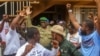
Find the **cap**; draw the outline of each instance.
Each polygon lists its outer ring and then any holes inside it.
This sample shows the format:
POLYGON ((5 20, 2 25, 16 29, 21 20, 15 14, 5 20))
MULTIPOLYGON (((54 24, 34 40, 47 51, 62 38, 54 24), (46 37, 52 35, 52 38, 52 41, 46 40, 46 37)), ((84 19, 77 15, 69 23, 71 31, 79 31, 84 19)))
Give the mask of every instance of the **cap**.
POLYGON ((51 31, 59 34, 65 37, 65 32, 63 27, 59 25, 54 25, 51 29, 51 31))
POLYGON ((41 17, 40 20, 41 21, 47 21, 49 20, 45 17, 41 17))

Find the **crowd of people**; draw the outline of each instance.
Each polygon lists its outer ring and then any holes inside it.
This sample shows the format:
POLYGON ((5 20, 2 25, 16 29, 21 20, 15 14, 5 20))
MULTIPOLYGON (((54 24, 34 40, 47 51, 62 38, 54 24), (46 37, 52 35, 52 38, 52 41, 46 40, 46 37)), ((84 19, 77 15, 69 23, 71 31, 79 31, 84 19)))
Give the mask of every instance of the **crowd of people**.
POLYGON ((100 56, 100 25, 100 0, 94 0, 94 3, 95 1, 97 7, 98 13, 97 15, 92 15, 94 14, 90 13, 89 17, 90 18, 84 21, 83 21, 81 25, 77 22, 76 18, 75 18, 73 13, 71 4, 69 3, 66 4, 66 10, 68 10, 68 14, 70 22, 69 26, 64 20, 58 22, 56 25, 54 21, 51 21, 49 24, 49 20, 45 17, 40 17, 40 26, 36 26, 32 25, 31 19, 31 15, 32 11, 31 12, 30 7, 28 7, 20 12, 10 23, 9 20, 9 16, 5 14, 4 13, 3 18, 0 22, 0 42, 2 50, 2 56, 100 56), (67 28, 66 26, 67 24, 67 28))

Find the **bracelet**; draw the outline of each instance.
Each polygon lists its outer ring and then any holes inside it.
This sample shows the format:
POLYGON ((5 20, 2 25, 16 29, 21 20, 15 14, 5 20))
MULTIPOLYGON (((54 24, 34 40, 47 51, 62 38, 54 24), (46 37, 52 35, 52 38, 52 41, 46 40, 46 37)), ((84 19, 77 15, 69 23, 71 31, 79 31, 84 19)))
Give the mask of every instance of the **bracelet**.
POLYGON ((69 11, 68 9, 68 12, 72 12, 71 8, 69 11))

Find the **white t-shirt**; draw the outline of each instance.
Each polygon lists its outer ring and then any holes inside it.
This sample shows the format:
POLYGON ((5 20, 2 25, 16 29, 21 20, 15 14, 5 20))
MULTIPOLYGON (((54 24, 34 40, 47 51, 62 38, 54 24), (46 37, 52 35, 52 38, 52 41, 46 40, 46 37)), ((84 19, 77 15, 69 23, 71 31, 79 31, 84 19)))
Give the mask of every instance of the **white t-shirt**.
MULTIPOLYGON (((5 22, 4 25, 2 32, 0 33, 2 41, 5 41, 7 32, 9 29, 9 23, 7 22, 5 22)), ((3 21, 0 21, 0 25, 2 22, 3 21)))
MULTIPOLYGON (((43 56, 43 53, 45 50, 46 49, 39 44, 37 42, 35 46, 26 56, 35 56, 39 55, 43 56)), ((18 51, 16 55, 17 56, 21 56, 25 50, 26 47, 29 43, 28 42, 22 46, 18 51)))
POLYGON ((9 27, 9 31, 6 35, 6 47, 4 51, 4 55, 10 55, 16 53, 17 53, 18 48, 20 47, 20 42, 18 34, 16 31, 16 30, 17 29, 13 30, 10 28, 9 27))
POLYGON ((81 37, 78 32, 76 34, 72 35, 69 34, 71 33, 68 33, 67 38, 67 40, 73 43, 73 44, 76 43, 81 43, 81 37))
MULTIPOLYGON (((48 50, 38 43, 36 43, 35 47, 25 56, 55 56, 56 52, 57 54, 56 48, 54 51, 54 48, 52 52, 48 50)), ((29 43, 28 42, 26 43, 20 48, 19 49, 17 52, 16 56, 21 56, 24 52, 26 47, 29 43)))

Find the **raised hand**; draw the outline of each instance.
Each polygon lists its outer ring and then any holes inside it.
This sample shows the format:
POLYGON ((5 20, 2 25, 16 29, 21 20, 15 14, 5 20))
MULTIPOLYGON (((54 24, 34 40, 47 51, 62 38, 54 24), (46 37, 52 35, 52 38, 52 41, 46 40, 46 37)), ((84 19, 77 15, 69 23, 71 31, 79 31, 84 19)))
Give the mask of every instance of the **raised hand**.
POLYGON ((93 0, 97 3, 95 4, 99 4, 100 2, 100 0, 93 0))
POLYGON ((69 3, 67 3, 66 6, 67 9, 71 9, 71 4, 69 3))
POLYGON ((20 12, 19 15, 21 16, 25 16, 25 11, 24 10, 20 12))
POLYGON ((61 54, 60 49, 57 54, 57 56, 61 56, 61 54))
POLYGON ((26 10, 26 14, 29 15, 33 12, 31 10, 30 12, 30 7, 27 7, 26 10))

